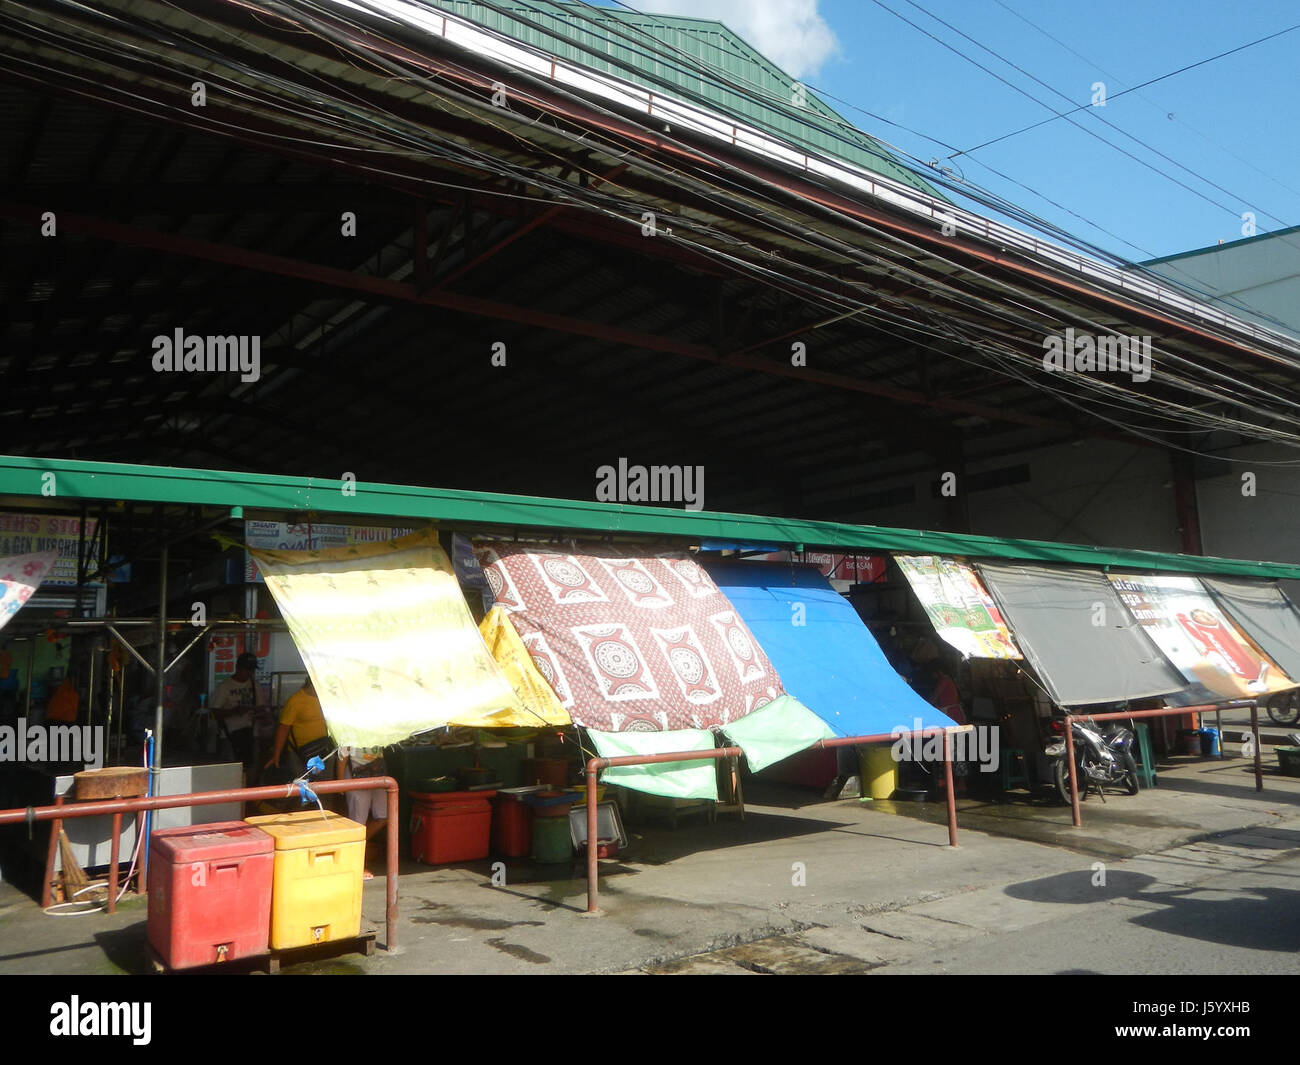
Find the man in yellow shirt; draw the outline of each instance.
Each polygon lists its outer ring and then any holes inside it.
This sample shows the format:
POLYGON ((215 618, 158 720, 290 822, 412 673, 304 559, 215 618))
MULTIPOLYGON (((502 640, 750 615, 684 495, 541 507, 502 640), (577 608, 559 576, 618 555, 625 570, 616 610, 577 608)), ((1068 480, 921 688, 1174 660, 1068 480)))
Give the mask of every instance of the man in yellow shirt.
POLYGON ((310 676, 308 676, 302 687, 287 700, 281 712, 272 755, 266 767, 278 767, 287 741, 292 734, 294 747, 303 755, 304 761, 317 753, 328 754, 327 745, 316 742, 328 738, 328 728, 310 676), (322 748, 319 752, 308 748, 314 744, 322 748))

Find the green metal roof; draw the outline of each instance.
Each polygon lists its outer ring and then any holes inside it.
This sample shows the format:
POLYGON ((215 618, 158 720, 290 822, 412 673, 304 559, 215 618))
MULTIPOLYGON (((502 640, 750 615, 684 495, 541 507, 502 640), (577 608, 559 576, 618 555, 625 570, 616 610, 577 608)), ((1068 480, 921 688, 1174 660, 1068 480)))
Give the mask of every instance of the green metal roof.
POLYGON ((695 100, 738 120, 796 144, 850 162, 941 199, 943 195, 903 165, 878 141, 851 128, 851 124, 808 90, 804 93, 809 115, 802 121, 760 98, 766 94, 787 103, 793 100, 795 79, 786 74, 718 20, 647 14, 547 0, 491 0, 490 5, 472 0, 430 0, 434 6, 541 49, 555 57, 622 78, 652 90, 658 86, 673 94, 695 100), (677 50, 715 69, 720 77, 749 89, 748 93, 737 92, 694 74, 682 63, 651 51, 677 50))
POLYGON ((234 507, 337 516, 397 517, 481 527, 495 525, 537 530, 684 538, 696 543, 710 539, 862 551, 893 551, 1156 571, 1300 579, 1300 565, 1214 558, 1027 540, 748 515, 358 482, 354 494, 344 494, 342 481, 287 476, 117 464, 74 460, 0 456, 0 496, 43 497, 45 502, 123 501, 234 507))

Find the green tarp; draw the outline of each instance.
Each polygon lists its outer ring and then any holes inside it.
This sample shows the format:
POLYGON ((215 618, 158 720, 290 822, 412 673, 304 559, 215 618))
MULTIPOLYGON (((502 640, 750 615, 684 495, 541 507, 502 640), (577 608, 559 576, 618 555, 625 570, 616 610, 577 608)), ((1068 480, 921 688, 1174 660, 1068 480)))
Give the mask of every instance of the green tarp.
POLYGON ((757 772, 785 758, 811 747, 821 740, 833 738, 835 733, 823 720, 791 696, 785 695, 741 718, 721 727, 731 743, 742 748, 751 771, 757 772))
MULTIPOLYGON (((697 799, 718 800, 716 766, 714 758, 698 761, 610 767, 603 772, 602 782, 646 793, 681 799, 697 799)), ((588 734, 598 753, 603 757, 658 754, 684 751, 713 750, 716 746, 713 734, 706 730, 685 729, 654 732, 640 731, 613 733, 588 729, 588 734)))

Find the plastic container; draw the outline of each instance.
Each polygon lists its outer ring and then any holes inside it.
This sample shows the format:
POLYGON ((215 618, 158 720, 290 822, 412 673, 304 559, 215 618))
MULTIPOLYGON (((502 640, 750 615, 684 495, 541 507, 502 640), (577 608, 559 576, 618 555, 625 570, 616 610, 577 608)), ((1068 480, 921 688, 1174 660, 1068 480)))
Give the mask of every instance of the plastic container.
POLYGON ((1296 777, 1300 777, 1300 747, 1292 746, 1279 746, 1274 748, 1278 758, 1280 771, 1284 775, 1296 777))
POLYGON ((527 785, 536 784, 545 784, 557 788, 565 788, 568 778, 568 764, 565 759, 539 758, 525 759, 522 764, 523 783, 527 785))
POLYGON ((269 835, 243 822, 235 821, 159 830, 149 840, 147 939, 159 957, 169 969, 185 969, 266 954, 269 944, 273 870, 273 840, 269 835))
POLYGON ((1199 729, 1200 752, 1203 756, 1216 757, 1220 756, 1220 741, 1218 729, 1211 727, 1199 729))
POLYGON ((569 791, 539 790, 528 798, 533 807, 535 818, 567 817, 570 810, 577 800, 577 792, 569 791))
POLYGON ((1190 755, 1198 755, 1202 753, 1200 729, 1183 729, 1179 734, 1184 746, 1184 753, 1190 755))
POLYGON ((874 800, 889 799, 898 787, 899 781, 899 766, 893 755, 892 746, 872 745, 863 749, 860 760, 863 797, 874 800))
POLYGON ((425 864, 434 865, 488 858, 491 843, 492 801, 497 792, 489 790, 472 792, 430 793, 411 792, 412 805, 410 819, 412 859, 425 864))
POLYGON ((364 871, 365 826, 330 812, 311 809, 246 819, 248 824, 256 826, 273 838, 275 848, 271 905, 270 946, 277 951, 355 937, 360 933, 362 887, 364 871))
POLYGON ((573 853, 570 825, 568 817, 538 817, 533 821, 532 842, 532 857, 534 861, 544 864, 550 864, 570 861, 573 853))
POLYGON ((533 808, 527 800, 528 795, 539 789, 535 787, 503 789, 497 794, 491 829, 492 853, 501 857, 512 858, 523 857, 531 854, 532 840, 533 808))
POLYGON ((494 779, 495 770, 489 767, 464 767, 456 771, 456 776, 463 789, 467 790, 488 783, 494 779))

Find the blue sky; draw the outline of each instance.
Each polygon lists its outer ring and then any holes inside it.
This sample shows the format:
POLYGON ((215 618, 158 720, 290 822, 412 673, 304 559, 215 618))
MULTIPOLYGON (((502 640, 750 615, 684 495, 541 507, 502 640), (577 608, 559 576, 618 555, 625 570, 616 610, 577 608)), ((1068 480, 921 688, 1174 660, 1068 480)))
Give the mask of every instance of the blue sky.
POLYGON ((938 157, 962 176, 1113 253, 1137 261, 1242 238, 1242 212, 1253 212, 1260 234, 1300 222, 1300 29, 1114 100, 1119 91, 1300 23, 1300 6, 1292 0, 1249 0, 1238 7, 1211 0, 1091 0, 744 0, 644 0, 630 5, 641 10, 719 18, 806 83, 838 99, 828 101, 856 125, 925 161, 938 157), (886 6, 1058 111, 1090 102, 1095 82, 1104 82, 1109 101, 1047 124, 950 161, 947 157, 1050 116, 1052 111, 998 80, 889 13, 886 6), (917 132, 888 125, 853 108, 858 107, 917 132), (1138 159, 1131 158, 1086 132, 1098 134, 1138 159), (1027 77, 1033 74, 1065 98, 1027 77))

